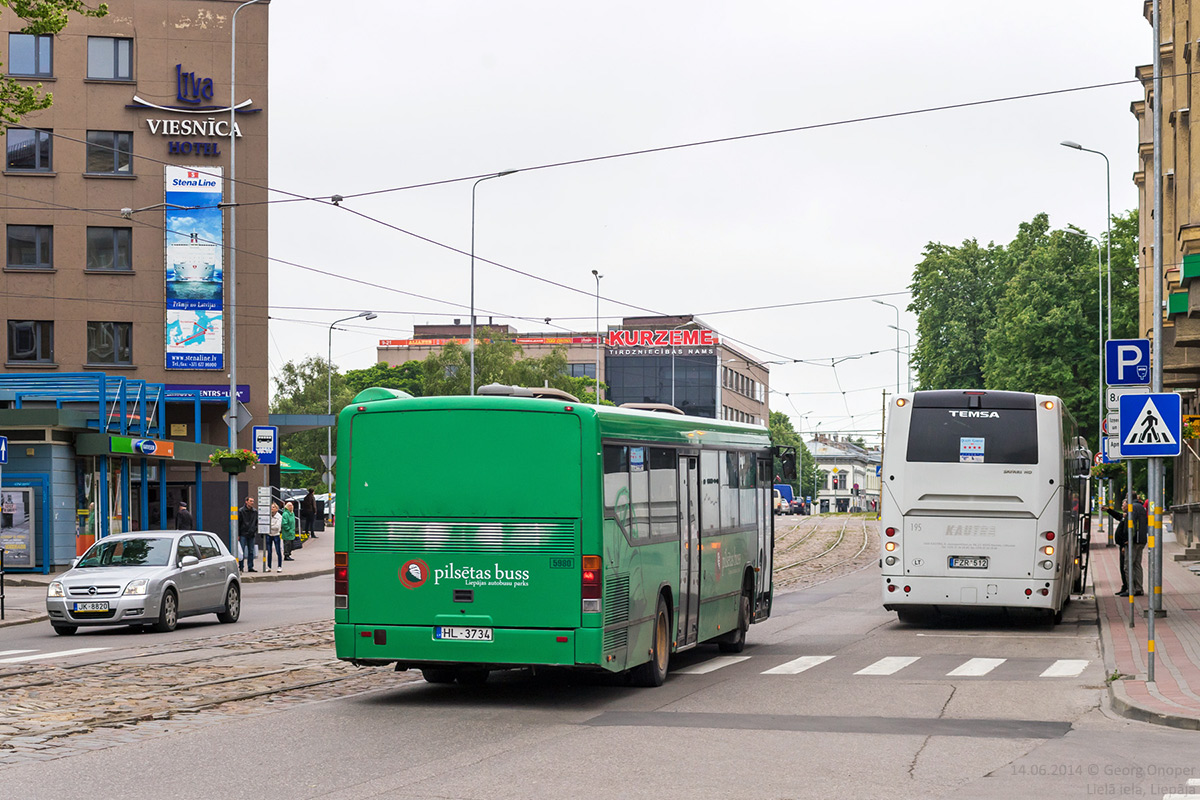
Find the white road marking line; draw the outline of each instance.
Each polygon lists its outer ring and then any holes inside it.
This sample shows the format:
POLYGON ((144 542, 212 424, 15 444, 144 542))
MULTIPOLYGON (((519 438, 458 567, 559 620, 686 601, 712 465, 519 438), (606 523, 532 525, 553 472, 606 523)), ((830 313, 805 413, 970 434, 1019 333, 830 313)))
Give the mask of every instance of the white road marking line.
POLYGON ((1008 659, 996 658, 972 658, 947 674, 947 676, 959 677, 978 676, 982 676, 987 674, 1006 661, 1008 659))
POLYGON ((35 650, 21 649, 14 650, 0 651, 0 657, 13 655, 25 653, 31 653, 35 650))
POLYGON ((85 654, 110 649, 106 647, 100 647, 96 648, 82 648, 78 649, 54 652, 40 653, 9 658, 0 659, 0 663, 13 663, 29 661, 50 658, 59 658, 68 656, 85 654))
POLYGON ((676 674, 689 674, 696 675, 709 673, 730 665, 738 663, 749 659, 751 656, 718 656, 709 660, 693 666, 679 670, 675 670, 676 674))
POLYGON ((1076 659, 1061 659, 1054 662, 1051 666, 1041 673, 1040 677, 1078 677, 1090 662, 1088 660, 1076 659))
POLYGON ((860 675, 875 675, 880 676, 893 674, 910 665, 918 661, 920 657, 886 657, 853 674, 860 675))
POLYGON ((761 674, 797 674, 830 660, 835 656, 804 656, 776 667, 766 670, 761 674))
POLYGON ((1187 779, 1186 786, 1194 788, 1196 787, 1200 787, 1200 779, 1196 778, 1191 779, 1187 779))

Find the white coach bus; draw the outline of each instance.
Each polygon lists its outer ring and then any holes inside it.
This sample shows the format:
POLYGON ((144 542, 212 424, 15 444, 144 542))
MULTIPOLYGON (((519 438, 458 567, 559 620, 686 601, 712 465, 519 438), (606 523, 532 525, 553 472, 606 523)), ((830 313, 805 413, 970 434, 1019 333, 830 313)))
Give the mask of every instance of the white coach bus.
POLYGON ((1091 456, 1071 417, 1057 397, 1005 391, 941 390, 896 397, 891 405, 882 463, 881 556, 883 605, 907 622, 942 608, 978 606, 1043 609, 1057 623, 1072 593, 1082 593, 1087 560, 1088 484, 1091 456))

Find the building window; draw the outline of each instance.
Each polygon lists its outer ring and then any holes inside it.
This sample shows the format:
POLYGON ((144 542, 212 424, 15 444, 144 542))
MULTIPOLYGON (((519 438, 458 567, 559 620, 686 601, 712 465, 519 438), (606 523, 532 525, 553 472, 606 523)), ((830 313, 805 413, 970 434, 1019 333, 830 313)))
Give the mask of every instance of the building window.
POLYGON ((11 269, 52 269, 52 226, 7 225, 7 267, 11 269))
POLYGON ((12 363, 53 363, 53 321, 23 321, 9 320, 8 325, 8 361, 12 363))
POLYGON ((132 365, 131 348, 132 324, 128 322, 87 322, 87 363, 91 365, 132 365))
POLYGON ((132 269, 131 260, 131 228, 87 227, 87 244, 86 269, 93 270, 128 271, 132 269))
POLYGON ((101 37, 88 37, 88 68, 87 75, 88 79, 109 80, 132 80, 132 40, 123 38, 101 37))
POLYGON ((115 131, 87 131, 86 172, 96 174, 132 174, 132 133, 115 131))
POLYGON ((9 33, 9 56, 8 63, 10 75, 48 77, 53 75, 52 52, 53 37, 48 35, 9 33))
POLYGON ((596 376, 596 367, 595 363, 571 363, 568 367, 570 377, 584 377, 594 379, 596 376))
POLYGON ((52 136, 51 131, 19 128, 9 128, 5 136, 7 143, 6 171, 19 171, 50 172, 52 168, 52 136))

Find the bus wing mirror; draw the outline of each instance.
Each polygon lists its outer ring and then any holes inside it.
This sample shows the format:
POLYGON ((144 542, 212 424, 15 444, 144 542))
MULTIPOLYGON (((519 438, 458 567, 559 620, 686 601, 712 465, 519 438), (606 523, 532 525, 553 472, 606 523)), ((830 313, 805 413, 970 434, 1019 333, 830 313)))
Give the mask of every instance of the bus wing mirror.
POLYGON ((796 478, 796 451, 794 447, 788 446, 773 446, 773 455, 780 462, 781 472, 781 476, 784 482, 793 482, 796 478))

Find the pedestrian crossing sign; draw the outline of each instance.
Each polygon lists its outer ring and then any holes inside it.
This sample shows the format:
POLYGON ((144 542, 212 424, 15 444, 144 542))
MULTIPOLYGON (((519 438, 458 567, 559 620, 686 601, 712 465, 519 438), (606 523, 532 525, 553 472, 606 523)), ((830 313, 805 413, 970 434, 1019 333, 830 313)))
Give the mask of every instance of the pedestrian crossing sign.
POLYGON ((1182 410, 1180 395, 1173 393, 1135 394, 1122 395, 1120 399, 1120 428, 1119 432, 1120 452, 1122 458, 1171 457, 1180 455, 1181 447, 1182 410))

